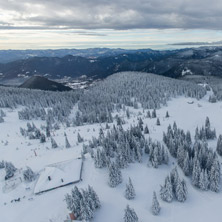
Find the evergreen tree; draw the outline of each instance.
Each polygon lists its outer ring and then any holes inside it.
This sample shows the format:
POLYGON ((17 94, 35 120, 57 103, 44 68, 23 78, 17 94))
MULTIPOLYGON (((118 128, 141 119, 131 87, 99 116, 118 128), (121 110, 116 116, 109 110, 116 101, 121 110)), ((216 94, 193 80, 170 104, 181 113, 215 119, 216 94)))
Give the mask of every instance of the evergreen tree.
POLYGON ((177 183, 175 195, 177 200, 180 202, 184 202, 186 200, 187 196, 186 189, 185 190, 185 185, 180 180, 179 179, 177 183))
POLYGON ((143 130, 143 122, 141 118, 139 118, 138 125, 141 130, 142 132, 143 130))
POLYGON ((209 184, 210 190, 215 192, 219 192, 220 188, 220 164, 216 157, 213 162, 213 164, 210 171, 209 184))
POLYGON ((197 187, 199 187, 199 181, 201 170, 200 164, 198 159, 196 159, 194 163, 192 174, 192 184, 197 187))
POLYGON ((183 163, 185 159, 185 155, 186 155, 184 148, 182 145, 180 145, 177 150, 177 162, 180 167, 183 168, 183 163))
POLYGON ((147 118, 151 118, 151 114, 149 110, 147 112, 147 118))
POLYGON ((0 123, 3 123, 4 121, 4 119, 1 115, 0 117, 0 123))
POLYGON ((130 208, 128 204, 125 210, 124 218, 124 222, 138 222, 139 220, 137 215, 133 208, 130 208))
POLYGON ((51 137, 51 144, 52 148, 57 148, 58 146, 55 140, 51 137))
POLYGON ((40 138, 40 143, 45 143, 46 142, 46 138, 44 134, 42 132, 40 138))
POLYGON ((149 130, 147 124, 144 129, 144 134, 149 134, 149 130))
POLYGON ((170 117, 168 112, 167 110, 166 115, 165 117, 168 118, 170 117))
POLYGON ((84 195, 82 199, 80 201, 80 216, 81 214, 80 219, 83 220, 88 221, 92 219, 94 215, 94 213, 92 209, 91 209, 89 204, 88 203, 86 198, 85 195, 84 195))
POLYGON ((122 175, 120 170, 116 164, 115 163, 111 163, 109 167, 109 183, 110 187, 115 187, 122 182, 122 175))
POLYGON ((156 192, 153 192, 152 208, 152 214, 154 215, 158 215, 160 212, 160 208, 161 210, 160 205, 158 201, 156 194, 156 192))
POLYGON ((35 181, 36 175, 29 166, 28 168, 27 166, 27 169, 23 171, 23 176, 25 181, 30 182, 32 182, 34 179, 35 181))
POLYGON ((200 189, 205 191, 208 190, 209 182, 208 175, 207 171, 202 169, 200 176, 199 183, 199 187, 200 189))
POLYGON ((126 110, 126 115, 129 120, 130 117, 130 113, 128 107, 126 110))
POLYGON ((65 146, 66 148, 70 148, 71 146, 68 140, 66 134, 65 137, 65 146))
POLYGON ((169 177, 168 175, 165 180, 165 185, 163 186, 161 186, 160 193, 161 199, 164 201, 168 202, 172 202, 173 198, 173 189, 170 178, 169 177))
POLYGON ((169 158, 168 151, 164 149, 163 163, 167 165, 169 162, 169 158))
POLYGON ((11 162, 5 162, 5 166, 4 166, 6 174, 5 176, 5 180, 6 180, 14 176, 14 174, 17 169, 11 162))
POLYGON ((222 135, 219 135, 217 143, 217 147, 216 148, 217 152, 221 157, 222 155, 222 135))
POLYGON ((189 156, 188 152, 186 152, 186 156, 183 162, 183 168, 182 168, 185 175, 188 176, 190 175, 190 163, 189 156))
POLYGON ((160 121, 158 117, 157 120, 156 125, 159 126, 160 126, 160 121))
POLYGON ((51 136, 50 129, 48 125, 46 128, 46 136, 49 137, 51 136))
POLYGON ((159 163, 158 159, 159 151, 158 153, 158 148, 157 145, 154 149, 151 161, 152 165, 154 168, 158 168, 159 163))
POLYGON ((88 187, 88 193, 91 197, 94 203, 94 205, 96 209, 101 207, 101 204, 98 196, 94 190, 93 187, 89 186, 88 187))
POLYGON ((77 135, 77 139, 78 143, 80 143, 84 141, 82 137, 81 137, 79 133, 77 135))
POLYGON ((156 111, 155 108, 152 112, 152 118, 156 118, 156 111))
POLYGON ((190 131, 187 131, 186 136, 186 141, 188 145, 191 145, 192 143, 190 131))
POLYGON ((136 195, 135 192, 133 185, 130 178, 129 179, 128 185, 127 183, 126 186, 125 195, 126 199, 130 200, 135 198, 136 195))

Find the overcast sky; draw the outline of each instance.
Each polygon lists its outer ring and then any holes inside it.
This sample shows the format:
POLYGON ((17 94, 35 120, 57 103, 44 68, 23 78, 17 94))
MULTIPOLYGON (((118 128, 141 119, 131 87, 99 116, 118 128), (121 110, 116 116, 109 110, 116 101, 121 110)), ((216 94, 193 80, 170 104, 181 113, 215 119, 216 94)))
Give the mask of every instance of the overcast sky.
POLYGON ((164 47, 168 44, 179 42, 210 42, 222 40, 222 0, 0 0, 0 49, 52 48, 77 48, 100 47, 145 48, 149 47, 153 48, 164 47))

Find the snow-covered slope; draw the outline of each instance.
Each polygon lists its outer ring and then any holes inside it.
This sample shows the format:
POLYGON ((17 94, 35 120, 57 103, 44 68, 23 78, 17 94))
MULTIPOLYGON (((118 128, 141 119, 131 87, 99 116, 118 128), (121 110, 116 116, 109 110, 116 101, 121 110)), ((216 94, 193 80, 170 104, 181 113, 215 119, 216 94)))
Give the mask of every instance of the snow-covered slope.
MULTIPOLYGON (((83 170, 82 181, 77 184, 78 188, 86 188, 90 184, 99 196, 102 205, 100 209, 96 211, 93 221, 96 222, 123 222, 124 210, 127 204, 134 208, 141 222, 154 221, 185 222, 189 221, 192 222, 196 221, 209 222, 209 221, 220 222, 220 206, 222 203, 221 192, 215 193, 210 191, 204 192, 199 190, 192 186, 189 178, 185 176, 179 167, 177 168, 181 178, 185 179, 188 190, 188 194, 186 202, 182 203, 175 201, 168 203, 161 201, 159 194, 160 187, 164 182, 165 178, 177 164, 175 159, 171 157, 168 165, 160 165, 157 170, 148 164, 148 156, 144 155, 142 163, 131 163, 128 168, 122 170, 123 182, 115 188, 111 188, 108 184, 108 168, 101 169, 95 168, 93 160, 90 155, 86 153, 83 170), (131 178, 136 194, 135 200, 127 200, 124 196, 125 187, 129 177, 131 178), (161 209, 160 215, 154 217, 151 212, 151 208, 153 191, 156 191, 160 203, 161 209)), ((22 170, 27 166, 31 167, 35 173, 40 173, 48 165, 80 157, 83 144, 87 144, 94 137, 99 137, 100 127, 107 134, 106 123, 97 123, 80 126, 72 126, 68 127, 64 124, 60 124, 60 129, 52 130, 51 134, 57 143, 59 148, 52 149, 49 137, 45 143, 40 143, 39 140, 31 140, 27 137, 22 136, 20 132, 20 127, 26 128, 26 124, 31 121, 18 119, 18 111, 21 107, 14 109, 2 108, 6 115, 4 122, 0 124, 0 159, 12 162, 17 168, 22 170), (65 133, 71 146, 70 148, 66 148, 64 132, 65 133), (78 134, 84 138, 84 142, 78 141, 78 134)), ((130 114, 130 118, 126 118, 126 114, 123 110, 112 112, 113 117, 117 114, 124 119, 123 129, 125 130, 138 123, 138 117, 142 118, 144 125, 148 125, 150 133, 145 138, 151 137, 154 141, 159 141, 163 144, 162 140, 163 132, 166 132, 168 125, 173 124, 175 120, 178 127, 190 131, 193 139, 196 127, 204 125, 207 116, 210 118, 211 126, 216 129, 217 135, 222 134, 222 117, 221 113, 222 109, 222 102, 213 103, 209 103, 208 99, 212 92, 208 92, 206 96, 199 100, 192 98, 180 96, 170 100, 167 106, 162 106, 157 111, 157 116, 160 121, 160 126, 156 125, 157 118, 147 118, 147 109, 128 107, 130 114), (165 117, 168 110, 170 117, 165 117)), ((8 189, 4 189, 6 183, 4 179, 5 173, 4 169, 0 169, 0 215, 1 221, 12 222, 18 221, 23 222, 61 222, 65 220, 68 214, 66 203, 64 199, 66 193, 70 193, 74 185, 64 187, 39 195, 35 195, 34 191, 37 181, 29 182, 23 181, 12 188, 9 183, 8 189), (20 201, 11 201, 20 198, 20 201)), ((33 120, 32 121, 38 129, 45 124, 45 120, 33 120)), ((215 150, 216 148, 216 140, 208 141, 210 147, 215 150)), ((108 126, 116 125, 116 120, 108 126)), ((73 174, 77 168, 73 167, 73 174)))

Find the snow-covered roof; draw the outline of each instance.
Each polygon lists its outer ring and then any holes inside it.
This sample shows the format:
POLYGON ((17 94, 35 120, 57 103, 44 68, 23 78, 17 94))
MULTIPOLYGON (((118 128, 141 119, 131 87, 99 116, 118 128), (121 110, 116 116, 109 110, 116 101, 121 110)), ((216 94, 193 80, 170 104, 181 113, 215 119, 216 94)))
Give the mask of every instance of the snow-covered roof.
POLYGON ((78 182, 80 179, 80 173, 82 161, 81 159, 73 159, 75 160, 71 160, 59 163, 56 163, 45 167, 40 174, 40 175, 34 189, 34 193, 36 194, 54 189, 71 183, 78 182), (50 175, 50 181, 49 178, 48 178, 50 175))

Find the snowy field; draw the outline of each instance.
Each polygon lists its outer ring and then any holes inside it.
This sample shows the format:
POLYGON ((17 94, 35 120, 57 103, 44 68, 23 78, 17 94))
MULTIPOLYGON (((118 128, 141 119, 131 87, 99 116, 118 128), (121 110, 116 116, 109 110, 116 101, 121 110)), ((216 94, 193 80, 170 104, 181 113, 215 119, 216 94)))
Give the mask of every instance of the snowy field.
MULTIPOLYGON (((127 204, 134 208, 141 222, 153 221, 184 222, 191 221, 212 222, 221 222, 222 192, 216 193, 210 191, 204 192, 193 187, 189 178, 185 177, 180 168, 178 168, 181 178, 184 178, 187 183, 188 191, 188 197, 185 203, 180 203, 176 201, 168 203, 162 201, 159 196, 160 184, 163 184, 165 178, 176 165, 176 161, 171 157, 168 166, 162 165, 157 169, 147 166, 148 157, 144 155, 142 163, 138 163, 130 164, 128 168, 122 170, 123 182, 115 188, 108 187, 108 170, 95 168, 94 163, 89 154, 87 154, 83 170, 83 180, 76 185, 80 188, 87 188, 88 184, 92 186, 98 195, 100 199, 102 207, 96 211, 93 221, 98 222, 123 222, 124 210, 127 204), (125 186, 130 176, 136 192, 136 196, 134 200, 127 200, 124 196, 125 186), (153 191, 156 191, 161 207, 160 215, 153 216, 150 209, 152 201, 153 191)), ((30 140, 24 137, 20 133, 20 127, 26 127, 27 121, 18 120, 18 115, 17 110, 11 110, 3 109, 6 114, 5 122, 0 123, 0 159, 10 161, 19 169, 25 168, 27 166, 31 167, 34 172, 40 172, 47 166, 51 164, 81 157, 82 145, 87 143, 93 136, 98 137, 100 127, 106 132, 105 124, 96 124, 67 128, 61 125, 60 129, 53 132, 53 137, 58 144, 58 148, 52 150, 50 140, 42 144, 37 140, 30 140), (65 142, 64 132, 65 132, 72 148, 65 148, 65 142), (84 138, 84 142, 78 144, 77 137, 78 132, 84 138)), ((8 222, 62 222, 67 217, 68 212, 64 198, 65 194, 70 192, 74 185, 61 188, 39 195, 34 195, 34 188, 36 184, 36 180, 30 183, 24 182, 18 183, 14 189, 4 190, 5 183, 4 179, 5 171, 0 168, 0 205, 1 221, 8 222), (19 202, 10 202, 12 200, 22 198, 19 202)), ((168 102, 168 106, 157 110, 157 116, 160 120, 160 126, 156 126, 156 119, 146 118, 146 110, 129 108, 131 115, 130 119, 125 118, 126 122, 122 127, 125 129, 138 122, 138 115, 142 118, 144 125, 148 125, 150 132, 146 137, 150 136, 153 140, 162 141, 163 132, 167 130, 168 125, 176 121, 178 127, 184 129, 185 131, 190 130, 192 137, 194 135, 196 127, 204 125, 207 116, 210 118, 211 126, 216 129, 217 136, 222 133, 222 102, 212 103, 208 103, 209 92, 202 100, 198 100, 190 98, 178 97, 168 102), (168 110, 170 118, 164 118, 168 110)), ((216 140, 209 141, 209 146, 215 150, 216 145, 216 140)), ((38 127, 45 122, 39 120, 33 122, 38 127)), ((120 116, 126 113, 119 113, 120 116)))

